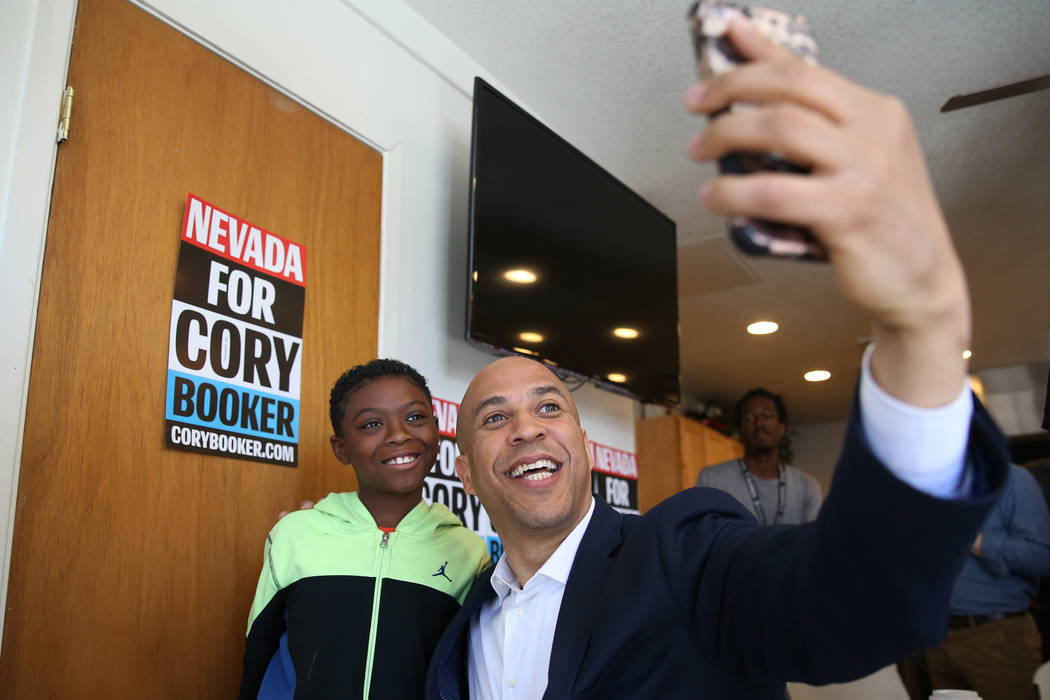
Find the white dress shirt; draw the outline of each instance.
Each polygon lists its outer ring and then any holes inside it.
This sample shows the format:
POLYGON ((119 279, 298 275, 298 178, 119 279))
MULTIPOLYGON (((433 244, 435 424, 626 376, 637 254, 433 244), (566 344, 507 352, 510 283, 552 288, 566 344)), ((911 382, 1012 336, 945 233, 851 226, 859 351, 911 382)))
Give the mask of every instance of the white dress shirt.
POLYGON ((873 379, 870 368, 870 359, 874 344, 868 346, 863 357, 859 395, 864 433, 869 447, 877 458, 900 479, 916 489, 940 498, 952 498, 969 493, 970 475, 963 468, 973 410, 973 397, 968 382, 953 402, 943 407, 932 409, 914 407, 890 396, 873 379))
MULTIPOLYGON (((497 564, 490 581, 498 597, 484 604, 471 621, 468 666, 470 698, 485 700, 539 700, 546 690, 551 649, 563 594, 575 555, 594 510, 594 501, 583 519, 525 586, 520 587, 504 553, 497 564)), ((862 361, 860 396, 862 428, 872 453, 896 476, 913 487, 936 497, 950 498, 966 494, 970 480, 963 468, 973 408, 972 395, 968 384, 951 404, 935 409, 917 408, 895 399, 877 385, 870 372, 870 345, 862 361)))
POLYGON ((593 514, 595 505, 593 498, 590 507, 583 519, 569 534, 533 577, 522 588, 510 567, 504 552, 492 573, 491 584, 497 595, 496 599, 486 602, 471 621, 468 666, 470 698, 486 700, 541 699, 547 685, 549 663, 555 630, 565 587, 577 550, 593 514))

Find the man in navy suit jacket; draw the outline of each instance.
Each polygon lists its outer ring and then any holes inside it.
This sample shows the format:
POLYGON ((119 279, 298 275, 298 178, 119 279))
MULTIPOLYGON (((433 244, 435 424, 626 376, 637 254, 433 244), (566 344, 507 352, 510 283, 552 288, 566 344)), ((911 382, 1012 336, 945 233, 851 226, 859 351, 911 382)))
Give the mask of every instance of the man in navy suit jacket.
MULTIPOLYGON (((466 488, 478 493, 501 537, 524 599, 500 610, 491 568, 481 575, 435 651, 428 678, 428 698, 506 697, 591 698, 784 698, 785 681, 834 682, 860 677, 911 652, 937 644, 947 627, 947 596, 974 534, 997 495, 1006 461, 1002 437, 979 405, 970 428, 970 498, 949 500, 931 496, 909 486, 888 471, 870 451, 854 418, 833 487, 816 523, 762 528, 735 499, 715 489, 688 489, 640 516, 623 516, 589 494, 589 457, 568 392, 545 367, 524 358, 507 358, 491 365, 478 379, 500 376, 524 388, 517 391, 503 384, 490 407, 499 417, 489 430, 510 446, 480 467, 473 461, 461 473, 466 488), (499 625, 501 651, 512 658, 543 653, 538 646, 515 650, 503 612, 513 618, 523 607, 526 619, 552 628, 547 670, 538 681, 484 660, 471 659, 473 636, 485 624, 499 625), (563 545, 565 529, 577 527, 594 503, 555 613, 529 610, 528 585, 543 576, 544 554, 563 545), (551 471, 548 461, 558 466, 551 476, 522 483, 529 472, 551 471), (471 677, 480 674, 489 691, 472 686, 471 677), (488 621, 481 619, 486 604, 496 606, 488 621), (510 477, 522 465, 526 474, 510 477)), ((468 422, 478 402, 465 399, 460 414, 468 422)), ((466 459, 475 460, 479 452, 469 448, 466 459)))
POLYGON ((717 178, 700 193, 705 205, 719 213, 790 221, 810 228, 825 245, 844 294, 874 317, 874 343, 865 356, 859 390, 835 480, 816 522, 763 529, 733 498, 712 489, 689 489, 640 516, 622 516, 591 496, 587 442, 569 391, 544 365, 521 357, 499 359, 475 377, 459 410, 457 469, 466 490, 479 496, 506 548, 500 563, 481 576, 440 642, 428 671, 427 698, 783 698, 785 681, 820 683, 853 679, 940 640, 947 626, 950 586, 1005 478, 1007 461, 1002 436, 968 391, 963 353, 971 338, 966 281, 937 203, 907 113, 896 100, 860 88, 823 69, 803 64, 761 39, 748 25, 736 23, 729 38, 750 64, 700 84, 687 94, 687 107, 698 113, 713 113, 736 101, 752 102, 757 108, 722 115, 688 146, 697 159, 716 159, 731 151, 778 152, 813 168, 809 176, 782 173, 717 178))

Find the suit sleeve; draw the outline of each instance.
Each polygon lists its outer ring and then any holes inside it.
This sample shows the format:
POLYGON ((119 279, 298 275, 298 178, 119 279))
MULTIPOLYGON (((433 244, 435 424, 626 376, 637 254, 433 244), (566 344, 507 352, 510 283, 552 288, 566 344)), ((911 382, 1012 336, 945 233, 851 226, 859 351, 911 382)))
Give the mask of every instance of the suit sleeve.
POLYGON ((972 477, 970 498, 945 501, 912 488, 894 476, 874 456, 865 441, 856 405, 830 492, 816 521, 802 525, 758 528, 736 507, 720 497, 714 508, 711 491, 685 491, 657 507, 659 559, 675 600, 691 623, 697 646, 725 672, 763 682, 801 681, 820 685, 859 677, 940 641, 947 627, 949 592, 977 531, 1005 479, 1007 464, 1005 440, 979 405, 972 421, 966 461, 972 477))

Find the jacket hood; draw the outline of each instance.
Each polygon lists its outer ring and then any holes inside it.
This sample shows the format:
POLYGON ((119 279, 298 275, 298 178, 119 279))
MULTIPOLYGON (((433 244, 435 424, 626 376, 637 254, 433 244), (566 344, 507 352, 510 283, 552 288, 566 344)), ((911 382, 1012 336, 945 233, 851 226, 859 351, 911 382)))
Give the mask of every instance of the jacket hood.
MULTIPOLYGON (((352 525, 371 528, 377 528, 374 518, 361 501, 357 492, 345 492, 343 493, 332 493, 315 504, 314 510, 336 518, 352 525)), ((404 533, 415 532, 431 532, 443 527, 462 526, 461 521, 444 505, 439 503, 429 504, 421 500, 398 524, 395 531, 404 533)))

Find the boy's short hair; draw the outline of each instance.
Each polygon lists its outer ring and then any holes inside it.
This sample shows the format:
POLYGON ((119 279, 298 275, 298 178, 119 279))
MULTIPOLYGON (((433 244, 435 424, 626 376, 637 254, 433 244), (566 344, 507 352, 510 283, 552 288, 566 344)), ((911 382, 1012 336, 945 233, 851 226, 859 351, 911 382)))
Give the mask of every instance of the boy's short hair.
POLYGON ((341 437, 341 422, 345 414, 346 403, 350 394, 361 386, 374 380, 389 376, 400 377, 415 384, 424 394, 428 403, 432 402, 432 397, 425 378, 415 369, 403 362, 393 359, 375 359, 366 363, 355 366, 343 373, 332 387, 330 395, 330 418, 334 433, 341 437))

